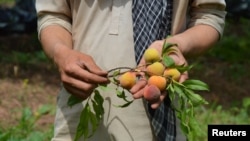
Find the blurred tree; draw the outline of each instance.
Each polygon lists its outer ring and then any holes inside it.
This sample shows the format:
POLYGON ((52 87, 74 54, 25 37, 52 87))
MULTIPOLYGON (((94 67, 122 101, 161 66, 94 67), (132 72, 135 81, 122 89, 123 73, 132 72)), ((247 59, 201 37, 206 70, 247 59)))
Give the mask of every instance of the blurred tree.
POLYGON ((237 20, 242 17, 249 19, 250 19, 250 0, 225 0, 227 5, 227 9, 226 7, 227 13, 228 11, 227 17, 231 19, 237 20))
POLYGON ((3 35, 17 33, 31 33, 35 31, 36 31, 36 27, 37 25, 36 21, 36 17, 35 0, 16 0, 15 4, 14 6, 10 8, 6 7, 0 7, 0 35, 3 35))

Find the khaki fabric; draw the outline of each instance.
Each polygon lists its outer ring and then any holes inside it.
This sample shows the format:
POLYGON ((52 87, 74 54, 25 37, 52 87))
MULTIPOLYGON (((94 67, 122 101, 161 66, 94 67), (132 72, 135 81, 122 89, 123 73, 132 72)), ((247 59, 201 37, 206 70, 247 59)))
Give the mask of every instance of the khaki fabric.
MULTIPOLYGON (((88 141, 155 141, 151 129, 142 100, 136 100, 129 106, 125 108, 118 108, 113 105, 120 105, 124 103, 124 101, 117 98, 114 91, 110 90, 101 93, 105 100, 104 105, 105 112, 104 117, 94 136, 88 139, 88 141)), ((62 89, 58 97, 58 106, 56 115, 55 126, 55 133, 54 137, 51 141, 72 141, 74 137, 76 130, 77 125, 79 121, 81 111, 85 103, 75 105, 71 108, 65 105, 70 95, 62 88, 62 89)), ((130 93, 127 93, 129 98, 130 93)), ((109 86, 111 88, 115 86, 109 86)))
MULTIPOLYGON (((225 10, 226 6, 225 0, 173 0, 173 5, 172 26, 171 31, 173 35, 183 32, 187 28, 194 26, 198 24, 205 24, 210 25, 216 29, 222 37, 225 24, 225 20, 226 12, 225 10), (189 12, 192 14, 188 15, 189 12), (189 11, 191 8, 191 13, 190 11, 189 11)), ((52 4, 50 0, 37 0, 36 4, 36 8, 38 13, 39 20, 38 21, 38 33, 40 36, 40 31, 45 27, 52 24, 57 24, 64 27, 71 32, 72 31, 70 23, 71 23, 71 12, 74 13, 75 10, 71 11, 68 9, 65 9, 69 3, 79 3, 78 0, 52 0, 53 2, 52 4), (44 16, 44 13, 52 14, 44 16)), ((89 7, 94 1, 90 0, 85 0, 89 7)), ((104 2, 112 4, 112 0, 108 0, 104 2)))
POLYGON ((173 0, 174 8, 173 6, 172 27, 172 31, 171 31, 173 35, 183 32, 186 29, 196 25, 201 24, 209 25, 216 29, 220 35, 221 36, 223 35, 223 31, 224 31, 226 11, 225 12, 226 4, 224 0, 173 0))

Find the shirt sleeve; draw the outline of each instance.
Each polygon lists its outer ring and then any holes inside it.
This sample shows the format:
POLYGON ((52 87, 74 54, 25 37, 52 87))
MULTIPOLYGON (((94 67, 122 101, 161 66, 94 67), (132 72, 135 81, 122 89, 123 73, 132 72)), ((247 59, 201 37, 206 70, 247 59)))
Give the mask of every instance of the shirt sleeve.
POLYGON ((190 27, 199 24, 204 24, 209 25, 213 27, 219 32, 220 36, 224 35, 223 34, 225 24, 226 10, 225 12, 226 4, 224 0, 194 0, 191 5, 190 12, 191 12, 190 19, 188 25, 190 27))
POLYGON ((42 29, 50 25, 57 25, 61 26, 70 32, 71 32, 71 27, 72 19, 70 6, 70 2, 67 0, 36 0, 37 21, 37 25, 38 35, 40 39, 40 34, 42 29))

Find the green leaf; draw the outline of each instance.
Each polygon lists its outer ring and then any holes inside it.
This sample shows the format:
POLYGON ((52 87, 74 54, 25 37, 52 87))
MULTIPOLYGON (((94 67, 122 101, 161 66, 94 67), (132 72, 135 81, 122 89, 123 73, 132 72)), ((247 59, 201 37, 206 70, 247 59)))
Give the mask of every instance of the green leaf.
POLYGON ((75 96, 71 95, 70 96, 67 102, 67 105, 71 107, 76 104, 81 103, 83 100, 75 96))
POLYGON ((122 99, 126 102, 130 102, 127 98, 126 94, 124 90, 124 89, 121 91, 117 90, 116 92, 118 97, 122 99))
POLYGON ((97 86, 99 87, 97 88, 99 88, 104 91, 108 90, 109 88, 108 89, 108 84, 101 84, 97 86))
POLYGON ((204 90, 209 91, 209 88, 207 84, 199 80, 195 80, 192 79, 188 80, 187 80, 182 83, 184 85, 188 88, 192 90, 204 90))
POLYGON ((173 83, 170 83, 167 88, 169 97, 170 99, 170 101, 174 101, 175 97, 175 91, 173 87, 173 83))
POLYGON ((169 49, 174 46, 179 46, 176 44, 166 42, 166 40, 165 40, 163 45, 162 52, 162 56, 165 54, 167 54, 169 49))
POLYGON ((89 118, 90 108, 88 103, 87 103, 82 111, 80 116, 80 120, 77 128, 76 135, 74 139, 74 141, 78 141, 82 136, 84 136, 84 140, 88 137, 89 131, 88 133, 89 129, 89 120, 90 120, 89 118))
POLYGON ((244 98, 243 100, 243 104, 242 104, 245 109, 246 107, 246 109, 250 108, 250 97, 248 98, 244 98))
POLYGON ((121 72, 120 69, 119 70, 115 70, 112 75, 114 77, 120 75, 121 72))
POLYGON ((100 121, 99 117, 97 117, 94 113, 90 111, 89 113, 90 119, 89 117, 90 121, 90 122, 92 126, 90 127, 92 127, 92 131, 90 135, 89 134, 88 138, 92 136, 96 130, 99 125, 100 121))
POLYGON ((34 131, 28 135, 27 136, 25 140, 28 141, 44 141, 44 137, 43 139, 44 135, 45 134, 41 134, 43 133, 38 131, 34 131))
POLYGON ((51 109, 51 106, 49 105, 41 105, 43 106, 39 107, 38 111, 39 115, 44 115, 49 113, 51 109))
POLYGON ((185 135, 189 134, 189 132, 190 130, 188 125, 182 120, 181 119, 180 125, 182 126, 180 126, 185 135))
POLYGON ((118 79, 116 78, 118 77, 113 77, 113 79, 112 79, 114 84, 118 85, 120 83, 118 79))
POLYGON ((95 90, 93 99, 91 99, 92 105, 93 108, 95 113, 92 112, 90 107, 89 104, 90 103, 87 103, 81 113, 80 117, 80 121, 77 128, 77 132, 74 140, 76 141, 82 137, 83 136, 84 136, 84 140, 89 137, 93 135, 97 128, 104 113, 103 103, 104 101, 103 97, 101 96, 99 91, 97 90, 95 90), (92 132, 89 132, 90 125, 92 129, 92 132))
POLYGON ((122 105, 114 105, 115 107, 122 108, 128 107, 132 102, 133 104, 133 99, 132 101, 128 101, 128 102, 122 105))
POLYGON ((202 104, 207 104, 209 103, 198 94, 196 94, 192 91, 190 90, 186 90, 186 95, 194 107, 195 107, 202 104))
POLYGON ((181 65, 178 65, 174 67, 181 73, 183 73, 190 70, 193 66, 191 65, 185 66, 185 64, 181 65))
POLYGON ((201 130, 200 125, 199 126, 198 122, 196 118, 192 116, 193 117, 190 117, 188 125, 190 128, 190 132, 188 136, 188 139, 191 141, 195 140, 198 135, 204 133, 202 134, 206 134, 204 130, 201 130))
POLYGON ((173 85, 173 83, 169 83, 168 88, 167 86, 167 90, 168 90, 174 93, 175 91, 173 85))
MULTIPOLYGON (((188 113, 190 107, 187 107, 187 98, 185 97, 181 97, 179 101, 180 101, 181 110, 180 108, 180 110, 184 112, 188 113)), ((192 108, 192 107, 191 106, 191 108, 192 108)))
POLYGON ((26 123, 26 121, 33 119, 32 118, 32 112, 30 108, 27 107, 23 109, 22 112, 21 122, 26 123))
POLYGON ((14 132, 9 131, 5 131, 5 132, 0 134, 0 140, 3 141, 7 141, 10 137, 11 139, 11 137, 13 133, 14 132))
POLYGON ((121 90, 117 90, 116 93, 119 98, 121 98, 125 99, 126 98, 125 91, 124 90, 120 91, 121 90))
POLYGON ((162 60, 164 65, 167 67, 170 67, 175 65, 175 64, 174 60, 170 57, 166 55, 164 55, 163 60, 162 60))
POLYGON ((98 90, 94 90, 94 99, 98 104, 102 105, 104 101, 104 100, 99 91, 98 90))
POLYGON ((209 89, 210 88, 206 87, 200 85, 192 84, 190 85, 185 85, 186 87, 192 90, 198 90, 196 91, 200 90, 204 90, 209 91, 209 89))
POLYGON ((201 130, 199 125, 198 122, 194 116, 192 116, 191 118, 190 116, 189 123, 189 124, 191 131, 196 132, 202 132, 202 130, 201 130))
POLYGON ((93 108, 97 119, 100 120, 102 117, 104 113, 104 109, 101 107, 103 106, 101 106, 96 102, 93 100, 92 101, 92 106, 93 108))
POLYGON ((101 96, 98 90, 95 90, 94 93, 95 93, 94 95, 94 99, 92 101, 92 105, 95 112, 96 116, 99 120, 101 119, 104 113, 103 103, 104 101, 103 97, 101 96))
POLYGON ((184 97, 185 95, 183 88, 184 87, 180 87, 178 84, 174 83, 173 82, 173 87, 175 92, 177 93, 179 97, 184 97))

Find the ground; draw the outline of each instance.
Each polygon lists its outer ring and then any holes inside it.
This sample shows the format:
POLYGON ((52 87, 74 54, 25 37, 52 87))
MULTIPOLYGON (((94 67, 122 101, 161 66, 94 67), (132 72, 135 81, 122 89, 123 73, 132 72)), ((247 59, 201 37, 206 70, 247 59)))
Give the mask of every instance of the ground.
MULTIPOLYGON (((20 111, 25 107, 30 107, 35 112, 39 106, 46 104, 52 105, 52 112, 56 101, 56 97, 59 90, 60 82, 56 67, 50 62, 38 62, 29 64, 25 64, 5 61, 12 58, 7 58, 13 51, 32 52, 39 50, 41 50, 36 38, 34 39, 33 35, 25 35, 19 36, 0 37, 1 49, 1 55, 5 55, 1 58, 0 63, 1 67, 0 72, 0 120, 6 122, 0 122, 4 126, 16 124, 20 116, 20 111)), ((190 72, 190 78, 202 80, 209 85, 210 91, 201 93, 202 96, 211 103, 215 102, 222 105, 226 108, 231 106, 240 104, 241 100, 245 97, 249 96, 249 90, 250 92, 249 83, 250 85, 249 74, 244 72, 249 72, 250 68, 249 65, 243 65, 238 68, 227 62, 222 61, 216 58, 208 57, 200 57, 198 65, 193 68, 190 72)), ((39 121, 40 126, 46 126, 52 124, 54 116, 53 114, 48 114, 39 121)))

